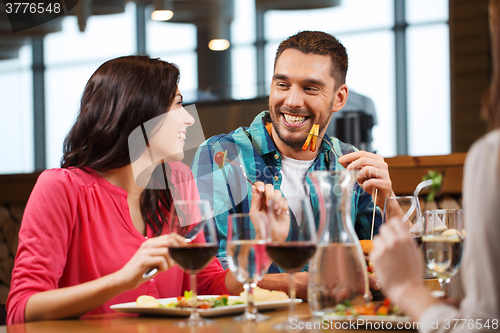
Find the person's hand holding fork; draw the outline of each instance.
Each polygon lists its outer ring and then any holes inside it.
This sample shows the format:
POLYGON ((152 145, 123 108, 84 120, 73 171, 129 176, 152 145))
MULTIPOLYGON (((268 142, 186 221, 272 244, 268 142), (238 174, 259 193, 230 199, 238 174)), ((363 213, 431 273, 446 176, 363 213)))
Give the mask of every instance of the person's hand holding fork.
POLYGON ((283 241, 288 237, 290 222, 289 224, 290 215, 287 200, 282 195, 281 190, 275 190, 272 184, 265 184, 259 181, 252 184, 252 198, 250 210, 251 219, 256 233, 259 237, 264 238, 266 234, 266 225, 268 217, 280 222, 283 227, 273 231, 273 233, 270 238, 274 241, 283 241))

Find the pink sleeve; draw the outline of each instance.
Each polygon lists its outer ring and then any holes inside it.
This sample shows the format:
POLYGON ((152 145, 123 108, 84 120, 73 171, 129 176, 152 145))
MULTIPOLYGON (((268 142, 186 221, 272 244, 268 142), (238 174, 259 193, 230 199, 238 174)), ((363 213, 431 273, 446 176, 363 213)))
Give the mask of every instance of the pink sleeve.
POLYGON ((211 263, 200 272, 197 276, 198 294, 203 295, 218 295, 229 294, 228 290, 225 283, 225 278, 228 270, 224 271, 221 265, 215 256, 211 263))
POLYGON ((24 317, 26 304, 31 295, 39 292, 58 288, 58 283, 64 268, 74 221, 73 210, 77 195, 75 189, 71 187, 71 180, 65 170, 57 169, 43 172, 39 177, 28 201, 23 217, 19 237, 19 243, 13 271, 10 290, 7 301, 7 324, 21 323, 25 321, 24 317))

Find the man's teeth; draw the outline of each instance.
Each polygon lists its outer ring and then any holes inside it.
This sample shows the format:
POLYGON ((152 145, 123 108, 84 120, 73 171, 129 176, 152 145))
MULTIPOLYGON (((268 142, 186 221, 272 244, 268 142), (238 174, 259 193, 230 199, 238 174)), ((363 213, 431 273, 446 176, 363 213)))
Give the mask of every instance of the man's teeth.
POLYGON ((293 116, 286 114, 284 114, 285 120, 289 123, 293 123, 297 124, 302 122, 305 121, 306 117, 302 116, 293 116))
POLYGON ((178 135, 178 139, 185 140, 186 138, 186 137, 185 133, 179 133, 178 135))

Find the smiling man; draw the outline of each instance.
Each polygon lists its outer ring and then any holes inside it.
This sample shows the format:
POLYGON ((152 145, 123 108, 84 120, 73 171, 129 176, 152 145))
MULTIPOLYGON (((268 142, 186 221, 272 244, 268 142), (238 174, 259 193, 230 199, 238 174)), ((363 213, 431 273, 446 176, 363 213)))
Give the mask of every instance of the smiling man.
MULTIPOLYGON (((226 257, 227 214, 249 212, 250 208, 262 210, 262 196, 269 198, 276 194, 275 190, 280 190, 289 202, 291 215, 293 219, 292 237, 300 237, 301 221, 296 221, 294 212, 300 207, 295 197, 309 196, 312 183, 308 175, 313 170, 335 170, 354 169, 359 170, 352 211, 355 231, 360 239, 370 239, 373 208, 372 196, 378 188, 377 205, 382 210, 386 199, 393 192, 387 165, 382 157, 360 150, 335 138, 329 138, 325 133, 333 113, 342 109, 348 99, 348 88, 345 83, 348 64, 347 52, 342 44, 334 37, 324 32, 312 31, 303 31, 281 42, 276 54, 268 111, 261 112, 247 129, 242 127, 230 133, 212 137, 200 146, 193 161, 192 167, 202 199, 210 200, 215 212, 219 239, 219 250, 218 257, 223 266, 227 267, 226 257), (301 149, 314 123, 319 125, 319 135, 329 142, 342 157, 338 158, 328 143, 319 138, 316 151, 301 149), (219 152, 224 152, 226 159, 235 161, 243 167, 247 176, 254 186, 245 181, 242 170, 233 164, 218 165, 213 158, 219 152)), ((258 285, 265 288, 288 291, 288 280, 286 274, 267 274, 258 285)), ((298 297, 307 298, 307 273, 296 274, 298 297)), ((319 204, 316 195, 311 197, 314 215, 318 218, 319 204)), ((375 234, 381 222, 380 210, 376 208, 375 234)), ((279 272, 273 264, 270 269, 271 273, 279 272)))

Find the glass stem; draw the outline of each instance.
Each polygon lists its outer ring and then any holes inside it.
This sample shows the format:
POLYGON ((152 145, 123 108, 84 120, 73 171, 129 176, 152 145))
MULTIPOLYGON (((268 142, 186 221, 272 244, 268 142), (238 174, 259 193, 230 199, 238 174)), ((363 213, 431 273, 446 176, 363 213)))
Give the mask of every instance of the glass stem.
POLYGON ((439 278, 439 281, 441 289, 444 293, 445 297, 448 293, 448 287, 450 280, 449 278, 439 278))
POLYGON ((292 273, 289 273, 289 295, 290 299, 289 308, 289 320, 296 318, 295 309, 295 298, 296 294, 295 285, 294 272, 290 272, 292 273))
POLYGON ((196 274, 190 274, 191 287, 193 302, 192 304, 194 304, 191 309, 191 314, 189 320, 200 320, 200 316, 198 312, 197 303, 197 283, 196 274))
POLYGON ((250 282, 252 283, 245 283, 244 286, 245 291, 247 294, 248 305, 247 306, 247 313, 252 314, 253 314, 256 312, 254 302, 253 290, 256 286, 256 283, 254 282, 250 282))

